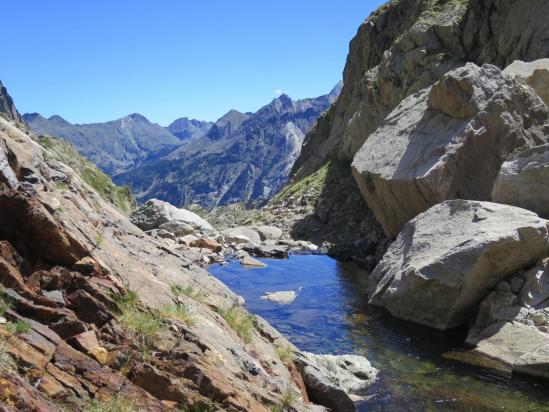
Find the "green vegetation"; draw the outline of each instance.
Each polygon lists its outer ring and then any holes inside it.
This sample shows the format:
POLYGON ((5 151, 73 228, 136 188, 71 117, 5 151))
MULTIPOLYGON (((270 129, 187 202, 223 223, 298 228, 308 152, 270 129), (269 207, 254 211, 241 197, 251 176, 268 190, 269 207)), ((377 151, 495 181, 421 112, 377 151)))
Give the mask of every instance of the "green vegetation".
POLYGON ((283 407, 279 410, 284 410, 289 408, 293 406, 297 400, 298 399, 298 395, 293 391, 289 388, 288 388, 281 394, 281 398, 280 398, 282 406, 283 407))
POLYGON ((84 412, 136 412, 131 400, 126 397, 119 396, 115 396, 106 401, 92 400, 88 405, 84 407, 84 412))
POLYGON ((182 304, 172 305, 164 306, 160 311, 160 316, 164 318, 168 318, 178 320, 189 326, 193 326, 196 323, 192 313, 191 312, 188 307, 182 304))
POLYGON ((1 290, 0 291, 0 316, 3 316, 7 310, 9 310, 11 306, 11 304, 7 298, 1 290))
POLYGON ((155 339, 161 332, 165 331, 166 328, 162 320, 157 314, 144 311, 139 305, 139 301, 136 293, 132 291, 128 291, 125 295, 115 297, 116 302, 119 315, 118 320, 127 333, 133 335, 146 349, 154 344, 155 339))
MULTIPOLYGON (((135 205, 135 200, 128 186, 121 187, 114 184, 109 176, 102 172, 91 162, 79 153, 76 150, 71 144, 63 140, 52 137, 40 136, 38 142, 44 147, 50 151, 50 155, 53 155, 55 159, 68 165, 75 170, 78 175, 99 194, 102 198, 111 203, 128 215, 135 205)), ((66 190, 66 185, 62 183, 57 183, 56 186, 62 190, 66 190)))
POLYGON ((186 296, 191 298, 199 302, 203 302, 208 295, 200 289, 195 288, 192 284, 190 284, 184 287, 177 285, 172 285, 171 288, 172 293, 176 296, 186 296))
POLYGON ((27 333, 31 330, 31 326, 30 325, 27 321, 22 320, 18 320, 15 322, 11 322, 4 325, 4 327, 9 333, 17 335, 27 333))
POLYGON ((290 365, 294 362, 294 357, 292 349, 289 345, 285 347, 276 347, 276 351, 281 361, 286 365, 290 365))
POLYGON ((322 189, 331 163, 329 161, 316 171, 298 181, 289 184, 282 188, 279 192, 269 203, 272 204, 286 200, 290 197, 302 194, 306 191, 317 190, 319 193, 322 189))
POLYGON ((252 331, 254 328, 254 323, 255 317, 249 314, 242 308, 236 305, 234 305, 228 309, 219 308, 218 312, 226 321, 229 325, 245 343, 250 343, 252 338, 252 331))
POLYGON ((96 236, 95 241, 97 247, 101 246, 104 240, 104 237, 102 233, 101 233, 96 236))

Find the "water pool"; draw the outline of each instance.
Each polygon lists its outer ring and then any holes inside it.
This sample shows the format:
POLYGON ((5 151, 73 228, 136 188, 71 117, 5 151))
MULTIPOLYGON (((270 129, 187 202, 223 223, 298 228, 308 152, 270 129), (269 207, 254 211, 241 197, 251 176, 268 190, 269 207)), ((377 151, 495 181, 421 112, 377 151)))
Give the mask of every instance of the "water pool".
POLYGON ((380 309, 367 305, 365 293, 369 274, 351 263, 339 262, 323 255, 294 255, 285 260, 259 259, 267 264, 267 268, 246 268, 237 262, 211 266, 209 271, 246 300, 246 309, 265 318, 300 349, 317 353, 345 354, 352 353, 364 355, 381 371, 379 379, 365 394, 367 400, 358 405, 359 411, 549 411, 549 392, 541 381, 516 378, 491 370, 473 367, 445 358, 443 354, 461 349, 466 331, 439 332, 407 322, 396 320, 380 309), (263 293, 294 289, 299 293, 293 304, 283 305, 260 299, 263 293))

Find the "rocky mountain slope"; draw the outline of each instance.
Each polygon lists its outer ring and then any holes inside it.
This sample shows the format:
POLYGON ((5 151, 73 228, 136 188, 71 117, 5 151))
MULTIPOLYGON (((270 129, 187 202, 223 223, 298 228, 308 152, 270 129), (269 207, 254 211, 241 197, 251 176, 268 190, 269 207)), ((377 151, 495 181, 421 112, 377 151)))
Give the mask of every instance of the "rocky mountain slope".
POLYGON ((17 110, 11 97, 8 93, 1 81, 0 84, 0 113, 9 119, 13 120, 17 122, 22 123, 22 118, 17 110))
POLYGON ((71 143, 76 149, 104 171, 113 176, 147 159, 153 158, 173 149, 181 144, 180 140, 169 131, 157 124, 150 123, 145 117, 138 114, 132 114, 122 118, 104 123, 80 124, 72 124, 59 116, 55 115, 47 119, 36 113, 23 115, 23 119, 35 133, 64 139, 71 143))
POLYGON ((185 117, 182 117, 172 122, 167 128, 173 135, 177 137, 181 140, 191 140, 199 138, 205 135, 210 130, 214 123, 210 122, 193 119, 189 119, 185 117))
MULTIPOLYGON (((198 256, 193 260, 191 248, 160 235, 159 230, 148 234, 132 224, 126 214, 117 208, 107 187, 98 193, 94 185, 102 186, 97 177, 89 181, 89 165, 76 162, 65 164, 68 143, 37 136, 7 117, 0 117, 0 292, 0 403, 5 410, 74 411, 118 410, 125 411, 217 410, 238 411, 266 411, 273 410, 322 411, 327 409, 311 401, 326 405, 335 411, 355 411, 351 397, 336 383, 342 378, 363 388, 372 383, 376 374, 365 358, 354 356, 325 358, 301 352, 260 318, 248 314, 242 306, 243 300, 197 264, 213 240, 203 235, 218 236, 214 228, 202 220, 194 220, 193 214, 168 205, 165 213, 145 211, 133 215, 141 225, 148 218, 181 235, 182 227, 196 235, 198 256)), ((279 236, 275 231, 258 228, 255 236, 279 236)), ((230 239, 243 239, 234 234, 220 235, 222 243, 230 239)))
POLYGON ((301 144, 306 133, 312 126, 320 114, 329 107, 339 94, 340 84, 330 94, 316 98, 294 101, 286 95, 282 95, 253 114, 245 114, 232 110, 216 122, 206 136, 184 145, 158 160, 131 169, 115 178, 116 182, 127 184, 132 187, 137 198, 141 200, 153 197, 165 200, 177 205, 196 203, 208 208, 240 201, 267 199, 276 193, 287 180, 291 166, 299 154, 301 144))

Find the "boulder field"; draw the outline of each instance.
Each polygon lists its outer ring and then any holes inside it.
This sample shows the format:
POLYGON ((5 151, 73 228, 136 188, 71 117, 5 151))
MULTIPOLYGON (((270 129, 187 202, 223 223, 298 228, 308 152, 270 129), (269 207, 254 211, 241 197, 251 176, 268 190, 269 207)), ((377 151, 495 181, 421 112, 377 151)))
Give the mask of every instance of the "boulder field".
POLYGON ((266 225, 255 225, 231 227, 220 230, 215 229, 209 222, 192 211, 176 207, 166 202, 155 199, 151 199, 134 210, 130 217, 132 222, 155 240, 176 251, 197 264, 203 266, 216 262, 223 263, 229 258, 237 258, 243 265, 256 266, 265 266, 264 264, 252 258, 251 255, 258 257, 279 258, 287 258, 290 252, 310 252, 316 249, 315 245, 305 241, 294 241, 278 227, 266 225))

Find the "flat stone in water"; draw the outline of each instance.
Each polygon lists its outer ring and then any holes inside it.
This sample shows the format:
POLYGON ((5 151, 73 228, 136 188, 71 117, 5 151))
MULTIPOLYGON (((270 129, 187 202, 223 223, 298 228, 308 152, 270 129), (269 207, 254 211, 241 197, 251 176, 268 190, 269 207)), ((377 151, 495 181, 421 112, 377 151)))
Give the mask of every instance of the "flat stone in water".
POLYGON ((297 296, 296 291, 279 291, 277 292, 267 292, 260 298, 262 299, 281 304, 289 304, 293 303, 297 296))

